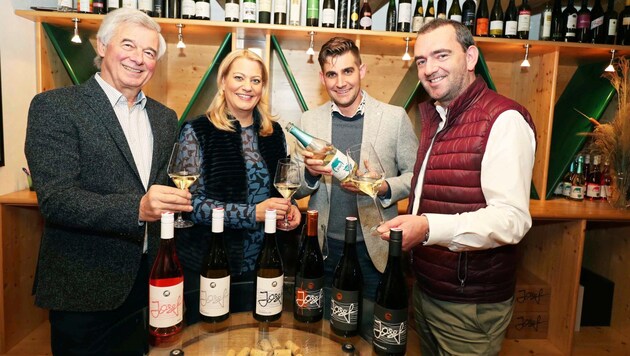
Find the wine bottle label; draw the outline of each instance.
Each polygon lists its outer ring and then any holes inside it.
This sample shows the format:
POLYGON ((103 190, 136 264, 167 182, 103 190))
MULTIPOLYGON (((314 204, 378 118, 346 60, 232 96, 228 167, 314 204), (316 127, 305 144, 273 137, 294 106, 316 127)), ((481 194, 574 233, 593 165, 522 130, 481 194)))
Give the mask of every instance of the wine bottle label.
POLYGON ((277 314, 282 311, 282 302, 283 282, 284 276, 283 275, 273 278, 269 278, 257 277, 255 309, 256 314, 268 316, 277 314))
POLYGON ((372 26, 372 18, 367 16, 365 16, 361 18, 359 22, 360 26, 364 28, 367 28, 372 26))
POLYGON ((290 11, 290 17, 289 24, 291 25, 298 26, 300 25, 301 5, 299 0, 291 0, 290 11))
POLYGON ((285 0, 275 0, 274 3, 274 12, 277 13, 286 13, 287 11, 287 1, 285 0))
POLYGON ((617 32, 616 30, 617 26, 617 20, 615 19, 610 19, 609 22, 608 35, 611 36, 616 36, 617 32))
POLYGON ((481 36, 487 36, 488 34, 489 23, 489 19, 487 18, 477 18, 476 23, 476 35, 481 36))
POLYGON ((582 200, 584 197, 584 187, 582 186, 571 185, 569 197, 573 199, 582 200))
POLYGON ((331 310, 330 323, 339 330, 346 331, 353 331, 358 329, 359 305, 359 291, 345 291, 332 287, 331 298, 331 310))
POLYGON ((356 164, 350 157, 344 154, 338 149, 335 154, 331 158, 326 166, 331 167, 332 171, 332 175, 336 178, 341 181, 345 180, 355 168, 356 164))
POLYGON ((271 7, 272 3, 271 0, 259 0, 259 11, 264 12, 271 12, 271 7))
POLYGON ((622 24, 624 26, 629 26, 630 24, 630 16, 625 16, 627 17, 623 17, 622 24))
POLYGON ((604 199, 610 197, 611 187, 608 185, 601 185, 600 188, 600 197, 604 199))
POLYGON ((446 17, 447 17, 445 13, 438 13, 437 15, 437 19, 446 19, 446 17))
POLYGON ((239 15, 240 7, 238 3, 226 3, 225 6, 225 18, 228 19, 238 19, 239 15))
POLYGON ((319 315, 323 312, 324 299, 323 288, 323 283, 324 279, 323 277, 315 279, 309 279, 296 276, 295 287, 295 302, 298 314, 308 317, 312 316, 319 315))
POLYGON ((563 196, 569 197, 570 196, 571 188, 571 183, 569 182, 563 182, 563 196))
MULTIPOLYGON (((149 325, 153 327, 162 328, 169 327, 179 324, 183 319, 183 277, 173 279, 180 282, 166 286, 157 286, 153 284, 149 284, 149 325)), ((157 280, 161 282, 164 280, 157 280)))
POLYGON ((463 16, 462 20, 464 25, 466 26, 470 26, 470 27, 474 26, 475 20, 475 12, 470 10, 468 11, 463 12, 463 16))
MULTIPOLYGON (((568 17, 567 24, 567 30, 575 30, 576 29, 577 21, 577 14, 572 14, 568 17)), ((573 31, 572 36, 575 36, 574 32, 573 31)), ((568 32, 570 31, 566 31, 568 32)), ((567 34, 568 36, 568 33, 567 34)))
POLYGON ((122 0, 122 7, 124 8, 128 8, 137 9, 138 7, 137 0, 122 0))
POLYGON ((592 30, 598 27, 603 25, 604 23, 604 17, 603 15, 597 18, 592 20, 591 25, 591 30, 592 30))
POLYGON ((181 5, 181 12, 183 16, 195 16, 196 7, 195 6, 195 2, 192 0, 182 0, 181 5))
POLYGON ((254 2, 244 2, 243 5, 243 21, 256 22, 256 3, 254 2))
POLYGON ((405 353, 407 341, 407 317, 408 313, 407 309, 391 309, 385 308, 378 304, 374 304, 374 311, 373 336, 373 346, 383 351, 387 354, 400 354, 405 353))
POLYGON ((322 20, 321 20, 323 25, 334 25, 335 19, 335 11, 336 10, 327 8, 322 10, 322 20))
POLYGON ((550 11, 545 11, 543 14, 542 38, 548 38, 551 36, 551 32, 552 12, 550 11))
POLYGON ((153 0, 138 0, 138 9, 144 11, 153 11, 154 3, 153 5, 153 0))
POLYGON ((505 26, 505 35, 508 36, 516 36, 517 32, 517 21, 506 21, 505 26))
POLYGON ((529 31, 530 29, 530 24, 531 12, 529 11, 521 11, 518 16, 518 31, 529 31))
POLYGON ((412 27, 412 31, 414 32, 418 32, 421 27, 423 26, 424 22, 424 18, 421 16, 415 16, 413 19, 412 27))
POLYGON ((221 316, 229 313, 230 275, 222 278, 207 278, 203 276, 200 276, 200 303, 199 310, 202 315, 213 317, 221 316))
POLYGON ((412 10, 411 7, 411 3, 399 3, 398 14, 398 23, 410 23, 411 21, 411 14, 412 10))
POLYGON ((355 22, 358 21, 359 17, 358 13, 356 12, 352 12, 350 17, 351 21, 355 22))
POLYGON ((600 185, 593 183, 589 183, 587 187, 586 194, 587 197, 594 198, 600 198, 600 185))
POLYGON ((588 29, 590 25, 590 14, 583 14, 578 16, 577 24, 577 28, 580 29, 588 29))
POLYGON ((450 19, 457 22, 461 23, 462 21, 462 16, 460 15, 451 15, 450 19))
POLYGON ((496 35, 501 36, 503 32, 503 21, 501 20, 490 21, 490 32, 488 32, 492 35, 496 35))
POLYGON ((81 12, 92 12, 91 3, 93 2, 90 0, 79 0, 78 3, 78 11, 81 12))
POLYGON ((195 16, 198 18, 210 18, 210 6, 209 2, 197 1, 195 5, 195 16))

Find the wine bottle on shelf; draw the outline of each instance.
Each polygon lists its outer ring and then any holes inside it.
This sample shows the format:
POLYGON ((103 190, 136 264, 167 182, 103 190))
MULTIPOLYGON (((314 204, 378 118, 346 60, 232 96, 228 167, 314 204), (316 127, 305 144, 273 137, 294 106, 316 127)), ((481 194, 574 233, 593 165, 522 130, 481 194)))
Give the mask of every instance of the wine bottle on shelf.
POLYGON ((348 28, 351 29, 359 29, 359 22, 360 18, 359 11, 360 11, 359 4, 359 0, 350 0, 349 13, 349 23, 348 28))
POLYGON ((324 0, 322 10, 321 23, 322 21, 322 27, 333 28, 335 25, 335 19, 336 15, 335 10, 335 0, 324 0))
POLYGON ((300 22, 301 12, 301 0, 290 0, 290 7, 289 12, 290 10, 289 21, 289 25, 294 26, 299 26, 301 21, 300 22))
POLYGON ((176 252, 174 236, 174 214, 169 212, 161 214, 161 237, 158 252, 150 273, 149 280, 149 340, 152 345, 158 345, 164 342, 168 342, 183 329, 183 288, 184 282, 183 271, 176 252))
POLYGON ((180 1, 176 0, 164 0, 162 8, 162 12, 164 17, 169 18, 181 18, 180 5, 181 5, 180 1))
POLYGON ((614 44, 616 40, 617 32, 617 23, 618 13, 614 9, 614 1, 608 1, 607 9, 604 15, 604 24, 605 28, 603 32, 605 37, 603 43, 610 44, 614 44))
POLYGON ((553 9, 550 1, 547 1, 541 15, 541 22, 540 39, 546 41, 551 40, 551 29, 553 13, 553 9))
POLYGON ((273 22, 274 24, 285 25, 287 24, 287 0, 275 0, 274 3, 274 18, 273 22))
POLYGON ((458 22, 462 23, 462 11, 459 2, 459 0, 453 0, 452 4, 449 10, 448 17, 448 19, 458 22))
POLYGON ((435 19, 436 13, 434 2, 433 0, 428 0, 428 2, 427 7, 425 11, 424 22, 425 24, 435 19))
POLYGON ((363 279, 361 269, 358 261, 356 247, 356 237, 357 221, 356 217, 347 217, 345 229, 345 241, 342 255, 334 271, 331 293, 331 302, 330 325, 331 330, 337 335, 345 337, 356 335, 359 329, 362 305, 362 295, 363 279))
POLYGON ((563 12, 563 20, 564 38, 565 42, 574 42, 577 40, 576 36, 577 28, 576 30, 577 22, 577 11, 574 5, 574 0, 568 0, 567 6, 563 12))
POLYGON ((446 19, 447 17, 447 1, 445 0, 438 0, 437 7, 437 11, 436 18, 442 19, 446 19))
POLYGON ((621 12, 617 24, 617 38, 616 43, 619 45, 630 45, 630 0, 626 0, 624 9, 621 12))
POLYGON ((411 13, 412 9, 411 5, 411 0, 399 0, 398 9, 397 23, 396 28, 398 32, 410 32, 411 28, 411 13))
POLYGON ((196 5, 194 0, 181 0, 181 18, 184 19, 194 19, 195 17, 196 9, 196 5))
POLYGON ((199 308, 201 320, 212 323, 226 320, 229 316, 230 288, 231 277, 227 254, 224 243, 224 208, 213 208, 212 213, 211 238, 208 252, 203 262, 200 275, 200 303, 199 308))
POLYGON ((462 24, 467 27, 471 34, 475 34, 476 14, 476 4, 474 0, 465 0, 462 6, 462 24))
POLYGON ((422 4, 422 0, 417 0, 415 9, 413 14, 412 23, 412 32, 418 32, 420 28, 424 25, 424 10, 422 4))
POLYGON ((209 0, 197 0, 195 3, 195 18, 201 20, 210 20, 210 4, 209 0))
POLYGON ((601 199, 601 182, 600 159, 600 155, 593 155, 593 165, 589 174, 586 181, 586 197, 590 200, 597 200, 601 199))
POLYGON ((528 3, 528 0, 522 0, 522 2, 518 9, 518 39, 528 39, 530 30, 531 8, 528 3))
POLYGON ((597 43, 601 44, 605 43, 606 37, 606 27, 604 24, 604 11, 600 0, 595 0, 594 6, 591 10, 591 25, 590 23, 591 41, 593 43, 597 43))
POLYGON ((386 16, 386 22, 385 31, 388 31, 395 32, 397 27, 397 16, 396 1, 394 0, 389 0, 386 16))
POLYGON ((408 323, 408 293, 402 266, 402 229, 390 229, 389 251, 387 265, 377 288, 374 306, 373 335, 373 349, 377 355, 404 355, 406 351, 408 323))
POLYGON ((92 13, 93 11, 93 4, 92 0, 78 0, 76 1, 77 5, 77 11, 81 13, 92 13))
POLYGON ((476 16, 475 33, 476 36, 480 36, 487 37, 489 34, 489 14, 487 2, 486 0, 481 0, 478 7, 476 16))
MULTIPOLYGON (((120 0, 107 0, 107 12, 110 12, 120 8, 120 0)), ((58 3, 62 3, 66 1, 68 0, 63 0, 58 3)), ((70 3, 71 5, 71 1, 69 1, 70 3)), ((63 10, 59 10, 57 11, 61 11, 63 10)))
POLYGON ((256 0, 243 0, 242 3, 243 8, 242 11, 242 22, 245 23, 256 23, 256 0))
POLYGON ((577 42, 583 43, 587 43, 591 41, 591 33, 590 29, 591 23, 591 13, 588 7, 588 0, 582 0, 580 9, 577 14, 576 36, 577 42))
POLYGON ((359 21, 359 28, 365 30, 371 30, 372 28, 372 10, 368 2, 368 0, 363 0, 363 4, 359 13, 360 20, 359 21))
POLYGON ((503 12, 501 4, 501 0, 495 0, 490 15, 490 24, 489 35, 495 38, 499 38, 503 37, 503 30, 504 26, 503 17, 503 12))
POLYGON ((306 21, 306 26, 311 26, 318 27, 319 25, 319 0, 307 0, 306 21))
POLYGON ((324 280, 324 262, 318 239, 318 211, 314 210, 307 211, 306 230, 305 236, 299 251, 296 269, 294 300, 294 318, 301 322, 315 322, 321 320, 323 316, 324 296, 323 290, 324 280))
POLYGON ((94 0, 93 3, 93 13, 96 14, 106 14, 107 12, 106 3, 105 5, 106 0, 94 0))
POLYGON ((325 166, 332 168, 332 173, 334 177, 343 182, 349 179, 353 170, 357 168, 356 164, 352 159, 336 148, 330 143, 318 138, 316 138, 303 131, 292 123, 286 125, 286 131, 292 134, 306 150, 315 153, 314 158, 323 160, 325 166))
POLYGON ((59 12, 69 12, 73 11, 73 0, 57 0, 57 5, 56 10, 59 12))
POLYGON ((570 191, 569 198, 570 200, 583 201, 584 197, 585 189, 585 185, 586 181, 583 168, 584 158, 580 155, 578 159, 576 171, 572 178, 570 191))
POLYGON ((562 195, 567 198, 570 196, 571 188, 571 183, 575 174, 576 169, 577 165, 577 156, 575 160, 571 162, 569 171, 567 172, 563 178, 562 185, 562 195))
POLYGON ((258 0, 258 23, 268 24, 271 23, 272 0, 258 0))
POLYGON ((584 159, 584 163, 583 172, 586 179, 589 175, 591 170, 591 164, 590 155, 588 152, 583 154, 584 159))
POLYGON ((344 29, 348 27, 348 0, 338 0, 337 13, 337 17, 336 28, 342 28, 344 29))
POLYGON ((254 317, 257 321, 264 322, 268 322, 278 320, 282 314, 283 290, 284 277, 282 260, 277 246, 276 237, 276 209, 267 209, 265 216, 264 233, 264 245, 258 256, 255 267, 256 275, 254 289, 255 293, 254 304, 255 304, 254 317))
POLYGON ((562 7, 561 0, 554 0, 552 12, 551 31, 551 41, 564 41, 564 37, 565 31, 563 27, 563 22, 562 7))
POLYGON ((515 4, 515 0, 509 0, 508 6, 505 12, 504 20, 505 24, 504 29, 504 38, 517 38, 518 20, 518 12, 517 8, 515 4))
POLYGON ((612 178, 610 174, 610 170, 609 161, 605 159, 601 174, 600 189, 600 194, 601 198, 606 200, 610 199, 612 194, 611 190, 612 178))
POLYGON ((225 16, 224 20, 228 22, 239 22, 240 14, 240 0, 226 0, 225 5, 225 16))
POLYGON ((152 0, 139 0, 138 3, 138 10, 145 13, 149 16, 154 16, 154 1, 152 0))

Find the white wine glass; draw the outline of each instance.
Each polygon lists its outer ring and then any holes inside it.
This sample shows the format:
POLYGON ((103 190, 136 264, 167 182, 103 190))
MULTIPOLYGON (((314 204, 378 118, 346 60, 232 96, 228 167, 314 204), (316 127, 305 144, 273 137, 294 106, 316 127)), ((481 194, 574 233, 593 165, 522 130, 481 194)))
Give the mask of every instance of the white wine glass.
MULTIPOLYGON (((200 174, 200 157, 199 146, 195 139, 193 143, 188 138, 185 144, 175 143, 171 155, 168 168, 168 175, 175 184, 177 188, 184 190, 188 189, 198 178, 200 174)), ((178 212, 178 216, 174 224, 174 228, 187 228, 193 226, 193 222, 182 218, 182 212, 178 212)))
MULTIPOLYGON (((298 164, 292 162, 290 158, 283 158, 278 161, 274 179, 274 185, 278 191, 285 199, 289 200, 294 194, 300 186, 301 182, 300 168, 298 164)), ((278 223, 277 229, 285 231, 289 230, 290 225, 288 221, 288 214, 285 214, 285 217, 283 221, 278 223)))
POLYGON ((377 200, 377 194, 380 187, 383 183, 385 178, 385 173, 379 158, 371 143, 364 143, 351 146, 347 150, 347 154, 357 165, 350 175, 350 182, 359 190, 372 198, 379 217, 379 223, 370 229, 373 233, 377 227, 384 222, 383 216, 377 200))

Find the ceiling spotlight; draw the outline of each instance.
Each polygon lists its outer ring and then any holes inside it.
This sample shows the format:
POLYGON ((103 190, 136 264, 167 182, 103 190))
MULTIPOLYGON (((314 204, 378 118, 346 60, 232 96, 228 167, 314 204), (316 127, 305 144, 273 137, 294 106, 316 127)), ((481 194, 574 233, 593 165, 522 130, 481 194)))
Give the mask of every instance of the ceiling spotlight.
POLYGON ((611 59, 609 64, 605 69, 604 71, 607 72, 615 72, 615 69, 613 65, 614 57, 616 50, 614 49, 612 49, 610 50, 611 54, 611 59))
POLYGON ((409 47, 409 43, 410 39, 409 37, 405 37, 405 41, 406 43, 405 48, 405 52, 402 58, 403 61, 407 61, 411 60, 411 57, 408 51, 409 47))
POLYGON ((180 23, 181 24, 176 24, 176 26, 178 29, 178 42, 176 46, 178 49, 182 49, 186 48, 186 45, 183 40, 183 35, 182 30, 184 26, 184 25, 180 23))
POLYGON ((309 31, 310 39, 309 47, 306 52, 306 54, 310 56, 315 54, 314 47, 314 38, 315 32, 313 31, 309 31))
POLYGON ((80 19, 76 18, 72 18, 72 22, 74 23, 74 34, 72 38, 71 37, 71 42, 78 44, 81 44, 82 42, 78 32, 78 24, 80 21, 80 19))
POLYGON ((525 56, 523 61, 520 66, 525 68, 530 67, 530 64, 528 60, 528 54, 530 46, 529 44, 525 44, 524 46, 525 50, 525 56))

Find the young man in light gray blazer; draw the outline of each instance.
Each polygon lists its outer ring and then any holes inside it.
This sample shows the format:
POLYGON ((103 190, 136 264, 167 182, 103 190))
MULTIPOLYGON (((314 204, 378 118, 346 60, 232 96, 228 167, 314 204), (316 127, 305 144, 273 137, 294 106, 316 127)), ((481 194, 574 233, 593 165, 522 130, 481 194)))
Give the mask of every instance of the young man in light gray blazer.
MULTIPOLYGON (((397 215, 397 201, 408 197, 418 143, 409 118, 403 108, 383 103, 369 96, 361 87, 361 81, 366 73, 366 65, 361 62, 359 50, 352 40, 340 37, 333 37, 321 47, 318 59, 321 67, 320 78, 331 100, 316 108, 305 112, 294 124, 309 134, 327 141, 343 152, 353 144, 372 144, 384 168, 386 179, 379 189, 377 203, 386 221, 397 215)), ((333 273, 342 253, 345 230, 345 216, 356 216, 362 228, 357 231, 357 251, 364 281, 363 296, 374 299, 376 288, 387 261, 388 244, 378 236, 371 234, 370 228, 379 223, 379 216, 371 198, 358 190, 350 182, 342 183, 332 177, 331 169, 322 165, 322 160, 312 158, 312 153, 301 150, 305 167, 303 182, 295 197, 299 198, 310 195, 309 208, 319 210, 319 232, 320 240, 327 236, 329 254, 325 262, 326 285, 330 286, 333 273)))

